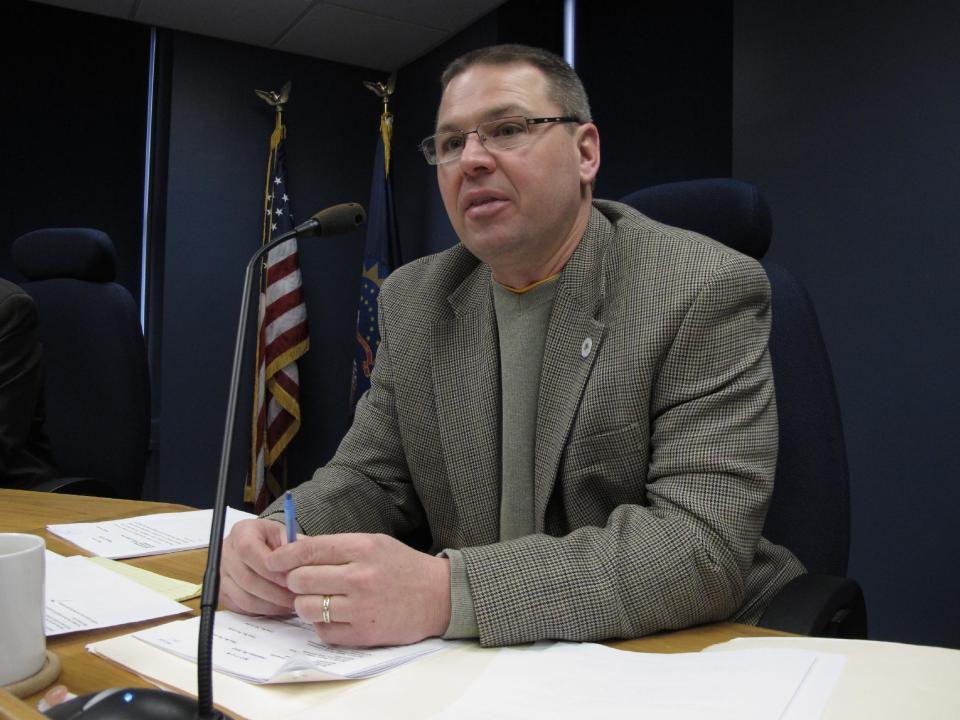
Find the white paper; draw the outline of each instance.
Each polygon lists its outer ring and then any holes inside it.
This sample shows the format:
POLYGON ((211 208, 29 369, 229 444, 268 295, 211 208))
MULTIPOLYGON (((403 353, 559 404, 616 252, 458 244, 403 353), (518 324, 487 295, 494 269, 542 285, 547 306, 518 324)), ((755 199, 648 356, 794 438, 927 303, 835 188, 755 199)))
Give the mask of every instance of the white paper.
MULTIPOLYGON (((448 648, 454 644, 438 639, 428 639, 412 645, 366 649, 325 645, 317 636, 312 624, 293 617, 283 619, 245 616, 227 611, 216 612, 214 627, 213 666, 216 670, 253 683, 288 683, 367 678, 420 657, 448 648)), ((150 628, 134 634, 137 639, 192 661, 196 660, 199 617, 150 628)))
POLYGON ((430 718, 463 720, 496 718, 539 719, 613 717, 760 720, 779 719, 816 660, 816 653, 800 651, 746 651, 719 655, 694 653, 674 654, 654 654, 623 651, 596 644, 559 643, 545 650, 503 649, 458 700, 430 718))
POLYGON ((824 653, 818 653, 813 667, 804 680, 783 716, 782 720, 810 720, 821 718, 846 664, 846 659, 843 655, 824 653))
MULTIPOLYGON (((822 717, 835 687, 847 662, 846 656, 838 653, 816 652, 816 661, 782 716, 782 720, 813 720, 822 717)), ((707 648, 711 652, 741 652, 745 649, 749 649, 749 644, 741 648, 737 639, 707 648)), ((765 646, 773 649, 778 649, 777 641, 782 638, 771 638, 775 644, 765 646)), ((783 648, 782 643, 778 648, 783 648)))
POLYGON ((47 550, 45 565, 45 630, 48 637, 68 633, 149 620, 191 611, 188 606, 176 602, 123 576, 100 567, 81 556, 64 557, 47 550))
MULTIPOLYGON (((823 720, 902 720, 906 718, 960 718, 960 650, 889 642, 801 637, 778 637, 774 638, 742 638, 708 647, 707 653, 723 653, 751 648, 782 649, 800 649, 818 652, 818 660, 808 680, 812 681, 808 698, 808 682, 801 689, 802 695, 797 698, 804 703, 817 703, 822 692, 821 683, 834 683, 822 713, 823 720), (841 670, 830 666, 823 660, 839 656, 846 660, 841 670)), ((815 714, 805 715, 803 709, 784 717, 819 717, 815 714)))
MULTIPOLYGON (((145 556, 208 547, 213 510, 191 511, 145 515, 117 520, 81 523, 53 524, 46 526, 50 532, 97 556, 115 559, 145 556)), ((255 518, 253 514, 227 507, 225 522, 225 537, 234 525, 241 520, 255 518)))

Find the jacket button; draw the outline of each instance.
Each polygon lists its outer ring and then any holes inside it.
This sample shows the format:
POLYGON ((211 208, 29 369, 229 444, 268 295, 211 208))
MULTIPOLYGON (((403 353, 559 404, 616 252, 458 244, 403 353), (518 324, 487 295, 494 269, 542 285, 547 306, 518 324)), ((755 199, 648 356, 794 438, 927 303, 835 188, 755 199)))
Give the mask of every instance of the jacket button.
POLYGON ((581 356, 584 358, 588 357, 591 351, 592 347, 592 340, 589 336, 583 340, 580 348, 581 356))

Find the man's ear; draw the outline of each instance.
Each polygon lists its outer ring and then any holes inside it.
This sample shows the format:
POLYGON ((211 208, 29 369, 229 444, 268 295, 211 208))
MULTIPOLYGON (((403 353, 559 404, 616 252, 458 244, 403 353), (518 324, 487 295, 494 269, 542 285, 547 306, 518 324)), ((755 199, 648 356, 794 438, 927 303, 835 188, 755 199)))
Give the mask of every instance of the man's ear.
POLYGON ((591 185, 596 177, 600 164, 600 145, 598 128, 592 123, 584 123, 577 128, 576 139, 580 160, 580 180, 582 185, 591 185))

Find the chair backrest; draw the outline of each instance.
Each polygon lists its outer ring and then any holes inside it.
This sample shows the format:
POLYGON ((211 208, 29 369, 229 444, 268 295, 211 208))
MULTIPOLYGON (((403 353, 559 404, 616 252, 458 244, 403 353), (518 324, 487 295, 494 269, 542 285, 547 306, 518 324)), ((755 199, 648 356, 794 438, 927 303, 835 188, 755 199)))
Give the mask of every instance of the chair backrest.
POLYGON ((849 479, 841 417, 831 367, 813 304, 799 280, 785 268, 763 259, 773 231, 769 206, 754 185, 725 177, 672 183, 643 189, 626 196, 621 200, 659 222, 700 232, 763 262, 772 290, 772 321, 770 345, 778 407, 780 441, 774 492, 764 529, 765 537, 793 551, 811 572, 845 576, 849 552, 849 479))
POLYGON ((46 367, 47 430, 61 475, 97 479, 113 488, 120 497, 139 498, 142 490, 150 432, 149 379, 144 342, 137 306, 129 292, 115 281, 115 251, 109 236, 98 230, 79 228, 57 228, 32 231, 18 238, 12 246, 12 258, 19 271, 30 280, 21 285, 36 301, 40 316, 40 332, 46 367))

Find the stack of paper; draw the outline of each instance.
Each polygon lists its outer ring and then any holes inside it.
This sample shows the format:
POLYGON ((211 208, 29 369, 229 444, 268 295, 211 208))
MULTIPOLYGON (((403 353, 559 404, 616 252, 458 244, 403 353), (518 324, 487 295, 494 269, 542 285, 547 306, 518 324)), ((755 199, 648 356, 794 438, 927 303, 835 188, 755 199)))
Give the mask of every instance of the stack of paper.
POLYGON ((748 649, 797 649, 816 652, 819 660, 784 717, 789 720, 821 717, 825 720, 901 720, 905 718, 960 718, 960 650, 889 642, 802 637, 780 637, 776 638, 742 638, 709 647, 706 652, 719 654, 738 653, 748 649))
POLYGON ((816 653, 790 650, 776 651, 757 650, 723 654, 656 654, 627 652, 596 644, 556 643, 541 650, 503 648, 456 701, 430 717, 439 720, 487 720, 492 717, 530 720, 563 718, 628 717, 691 719, 767 720, 781 717, 816 660, 816 653))
MULTIPOLYGON (((83 523, 53 524, 46 526, 49 531, 97 556, 116 559, 145 556, 208 547, 213 510, 193 511, 155 514, 110 521, 99 521, 83 523)), ((225 537, 236 522, 245 519, 256 518, 253 514, 228 507, 225 522, 225 537)))
MULTIPOLYGON (((550 650, 543 646, 485 649, 470 641, 359 683, 309 683, 254 685, 215 671, 214 676, 214 699, 234 716, 251 720, 310 720, 321 717, 389 718, 393 720, 468 718, 534 720, 541 717, 553 720, 613 717, 646 718, 732 718, 780 718, 814 661, 817 653, 737 652, 722 656, 703 654, 665 655, 627 652, 589 644, 561 644, 550 650)), ((196 665, 127 635, 94 644, 91 650, 165 686, 196 694, 196 665)))
MULTIPOLYGON (((312 624, 293 617, 282 619, 244 616, 227 611, 216 612, 214 627, 213 666, 216 670, 253 683, 287 683, 367 678, 426 655, 448 648, 452 645, 437 638, 406 646, 366 649, 327 645, 319 640, 312 624)), ((192 661, 196 660, 199 618, 169 623, 135 633, 137 639, 192 661)))
MULTIPOLYGON (((622 716, 632 718, 778 718, 782 720, 901 720, 905 718, 960 718, 960 651, 871 641, 828 640, 812 638, 750 638, 717 645, 700 654, 662 655, 621 651, 589 645, 562 644, 551 650, 538 646, 486 650, 470 642, 360 683, 308 683, 256 685, 214 672, 214 699, 235 717, 256 720, 313 720, 318 717, 389 718, 393 720, 423 720, 427 718, 548 718, 555 720, 622 716)), ((96 643, 91 650, 162 684, 196 694, 196 665, 127 635, 96 643)))
POLYGON ((47 636, 51 636, 148 620, 187 612, 191 609, 117 573, 104 569, 83 556, 65 557, 47 550, 46 554, 45 577, 45 627, 47 636))

